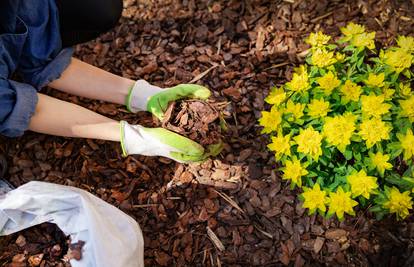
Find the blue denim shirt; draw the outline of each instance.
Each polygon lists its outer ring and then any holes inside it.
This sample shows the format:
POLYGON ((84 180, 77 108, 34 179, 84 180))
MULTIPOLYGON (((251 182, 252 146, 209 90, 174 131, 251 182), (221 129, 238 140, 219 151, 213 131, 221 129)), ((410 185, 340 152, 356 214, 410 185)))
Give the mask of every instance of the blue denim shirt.
POLYGON ((58 11, 54 0, 0 0, 0 134, 11 137, 22 135, 28 127, 30 119, 34 112, 37 102, 37 91, 55 79, 59 78, 61 74, 70 63, 72 52, 72 48, 62 49, 59 25, 58 11), (9 78, 15 72, 19 73, 24 83, 14 81, 9 78))

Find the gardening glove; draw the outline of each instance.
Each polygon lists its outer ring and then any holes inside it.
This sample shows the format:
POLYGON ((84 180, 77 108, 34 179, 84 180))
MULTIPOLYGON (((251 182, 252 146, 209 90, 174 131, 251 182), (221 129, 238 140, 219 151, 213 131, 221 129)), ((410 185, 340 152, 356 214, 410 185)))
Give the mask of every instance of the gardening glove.
POLYGON ((135 154, 150 156, 161 156, 169 158, 179 162, 198 162, 203 161, 210 156, 215 156, 221 151, 222 145, 213 145, 208 147, 207 151, 199 144, 185 137, 163 128, 148 128, 138 125, 131 125, 124 121, 121 121, 121 145, 124 156, 135 154))
POLYGON ((207 99, 211 94, 210 90, 202 86, 194 84, 181 84, 174 87, 164 89, 150 84, 144 80, 137 80, 128 95, 126 103, 128 110, 132 112, 143 111, 149 111, 159 119, 162 120, 169 103, 173 101, 179 100, 184 98, 207 99))

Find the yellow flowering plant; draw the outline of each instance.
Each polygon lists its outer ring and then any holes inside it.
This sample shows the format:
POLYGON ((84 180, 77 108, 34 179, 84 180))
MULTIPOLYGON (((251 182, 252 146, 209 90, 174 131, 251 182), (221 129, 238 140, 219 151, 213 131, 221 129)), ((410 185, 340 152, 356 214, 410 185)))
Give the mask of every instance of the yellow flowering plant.
POLYGON ((342 220, 346 214, 353 216, 356 210, 369 208, 379 219, 388 214, 393 214, 399 219, 404 219, 412 213, 414 192, 414 136, 413 132, 414 114, 414 96, 412 88, 414 59, 414 37, 399 36, 395 46, 379 50, 375 47, 375 32, 370 32, 362 25, 351 23, 340 29, 343 35, 335 43, 334 38, 320 31, 312 34, 305 40, 311 47, 304 64, 294 70, 291 80, 279 87, 274 87, 264 101, 270 106, 269 111, 263 111, 259 123, 263 128, 262 133, 270 135, 269 149, 273 152, 278 165, 282 179, 288 181, 292 188, 299 187, 302 192, 299 197, 311 215, 316 212, 327 217, 335 215, 342 220))

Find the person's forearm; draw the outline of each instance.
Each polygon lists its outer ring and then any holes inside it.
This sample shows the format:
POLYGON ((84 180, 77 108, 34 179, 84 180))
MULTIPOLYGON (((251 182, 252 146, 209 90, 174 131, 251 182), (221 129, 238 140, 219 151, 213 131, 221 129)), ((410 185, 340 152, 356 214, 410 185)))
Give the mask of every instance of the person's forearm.
POLYGON ((131 87, 134 85, 135 81, 122 77, 113 74, 86 63, 72 57, 71 63, 63 73, 59 79, 55 80, 48 85, 53 88, 67 93, 92 99, 96 99, 119 104, 125 104, 126 98, 131 87))
POLYGON ((98 139, 114 141, 120 141, 120 133, 119 122, 108 118, 80 106, 53 98, 42 94, 38 94, 39 100, 35 112, 30 121, 29 129, 36 132, 59 136, 98 139))

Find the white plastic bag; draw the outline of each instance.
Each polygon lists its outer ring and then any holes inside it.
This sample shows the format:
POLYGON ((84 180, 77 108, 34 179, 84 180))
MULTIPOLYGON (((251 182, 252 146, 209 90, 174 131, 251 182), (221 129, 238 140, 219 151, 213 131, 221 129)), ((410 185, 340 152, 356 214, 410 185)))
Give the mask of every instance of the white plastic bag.
POLYGON ((67 235, 71 236, 72 244, 80 240, 85 241, 81 261, 71 260, 72 267, 139 267, 144 266, 143 260, 144 244, 142 233, 140 228, 136 221, 121 211, 89 193, 77 188, 41 182, 30 182, 9 192, 4 196, 0 198, 0 235, 8 235, 45 222, 55 223, 67 235))

